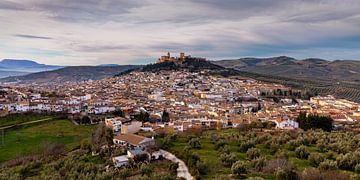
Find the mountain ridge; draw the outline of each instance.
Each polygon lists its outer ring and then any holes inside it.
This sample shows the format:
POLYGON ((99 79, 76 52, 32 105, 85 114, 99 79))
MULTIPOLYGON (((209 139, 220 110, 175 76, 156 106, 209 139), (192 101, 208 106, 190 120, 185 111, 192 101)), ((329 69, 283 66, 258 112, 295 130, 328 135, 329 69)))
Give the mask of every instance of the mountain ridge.
POLYGON ((232 68, 236 70, 262 74, 269 75, 284 76, 288 77, 315 78, 326 80, 351 81, 360 83, 360 61, 350 60, 338 60, 332 61, 316 58, 309 58, 300 60, 293 58, 285 56, 278 56, 280 57, 264 58, 242 58, 238 59, 228 60, 210 61, 213 63, 222 66, 226 68, 232 68))
POLYGON ((0 82, 5 83, 45 83, 54 82, 59 83, 71 81, 75 82, 80 81, 93 80, 97 80, 108 77, 111 77, 123 71, 126 71, 130 69, 134 69, 140 67, 137 65, 121 65, 117 66, 70 66, 50 71, 46 71, 33 73, 22 76, 9 77, 0 79, 0 82))

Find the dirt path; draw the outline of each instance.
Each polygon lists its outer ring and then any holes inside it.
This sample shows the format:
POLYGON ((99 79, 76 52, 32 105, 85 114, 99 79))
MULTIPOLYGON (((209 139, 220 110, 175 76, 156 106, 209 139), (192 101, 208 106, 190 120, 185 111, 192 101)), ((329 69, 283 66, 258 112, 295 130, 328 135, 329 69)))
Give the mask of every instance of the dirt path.
POLYGON ((179 164, 179 166, 177 170, 177 177, 185 178, 187 180, 192 180, 194 179, 191 175, 188 169, 188 168, 184 162, 176 157, 176 156, 169 152, 164 150, 160 150, 159 152, 161 153, 164 158, 169 160, 173 162, 175 162, 179 164))
POLYGON ((20 126, 29 124, 41 122, 51 120, 55 118, 46 118, 44 119, 37 120, 26 122, 25 122, 13 125, 2 127, 0 127, 0 130, 3 130, 14 127, 15 126, 20 126))

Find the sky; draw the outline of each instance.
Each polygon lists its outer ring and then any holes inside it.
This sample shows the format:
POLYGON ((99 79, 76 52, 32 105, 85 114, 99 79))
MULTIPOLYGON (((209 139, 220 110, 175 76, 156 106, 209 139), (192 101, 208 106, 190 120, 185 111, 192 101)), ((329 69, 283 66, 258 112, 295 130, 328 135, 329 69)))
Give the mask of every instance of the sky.
POLYGON ((155 62, 156 58, 170 51, 174 56, 181 52, 213 60, 230 59, 245 57, 268 57, 285 55, 301 59, 312 57, 332 60, 341 59, 360 59, 360 0, 355 0, 0 0, 0 59, 10 58, 15 59, 28 59, 47 64, 62 65, 132 64, 145 64, 155 62))

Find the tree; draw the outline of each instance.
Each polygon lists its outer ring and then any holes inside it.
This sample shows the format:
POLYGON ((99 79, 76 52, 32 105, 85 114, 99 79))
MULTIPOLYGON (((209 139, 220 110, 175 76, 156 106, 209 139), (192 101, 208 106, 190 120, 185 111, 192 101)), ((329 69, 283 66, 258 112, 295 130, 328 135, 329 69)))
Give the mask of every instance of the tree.
POLYGON ((121 117, 125 117, 125 113, 120 109, 116 109, 113 113, 113 115, 121 117))
POLYGON ((295 149, 295 153, 298 158, 303 159, 307 159, 309 155, 309 152, 307 148, 305 147, 307 146, 303 146, 303 145, 295 149))
POLYGON ((309 162, 311 166, 318 167, 320 163, 324 161, 324 159, 322 155, 318 153, 311 153, 308 158, 309 162))
POLYGON ((142 122, 148 122, 150 118, 149 119, 150 116, 148 112, 140 111, 140 113, 135 115, 134 116, 135 119, 142 122))
POLYGON ((201 148, 201 144, 200 143, 199 138, 193 138, 189 140, 188 144, 191 148, 196 149, 200 149, 201 148))
POLYGON ((103 124, 99 124, 95 130, 93 131, 91 141, 91 146, 93 151, 97 152, 99 151, 101 146, 104 145, 110 146, 113 145, 113 133, 112 129, 108 128, 103 124))
POLYGON ((333 121, 333 119, 329 116, 321 116, 314 114, 310 114, 307 116, 306 117, 306 112, 301 112, 297 118, 297 122, 299 123, 299 127, 304 130, 315 129, 321 129, 325 131, 331 131, 333 127, 332 125, 333 121))
POLYGON ((326 160, 320 163, 318 168, 321 170, 335 170, 339 167, 337 167, 337 162, 332 160, 326 160))
POLYGON ((231 167, 233 164, 234 163, 236 162, 238 158, 237 158, 236 154, 232 153, 228 154, 226 153, 224 153, 220 155, 220 160, 222 161, 223 165, 227 167, 231 167))
POLYGON ((247 170, 245 162, 241 161, 237 161, 232 165, 231 169, 233 174, 239 175, 247 173, 247 170))
POLYGON ((80 121, 82 125, 83 124, 90 124, 91 122, 91 118, 90 120, 89 116, 83 116, 80 121))
POLYGON ((119 173, 120 178, 125 180, 126 178, 130 176, 130 170, 126 168, 124 168, 120 170, 119 173))
POLYGON ((144 163, 140 166, 140 172, 142 176, 146 175, 146 176, 150 177, 150 176, 153 171, 153 170, 151 166, 144 163))
POLYGON ((164 110, 162 114, 162 122, 170 122, 170 116, 168 112, 164 110))
POLYGON ((256 148, 252 148, 248 149, 248 150, 246 154, 248 159, 251 160, 258 158, 260 155, 260 150, 256 148))
POLYGON ((148 154, 137 154, 139 155, 135 155, 134 158, 133 157, 135 163, 137 163, 144 162, 149 160, 149 158, 148 154))

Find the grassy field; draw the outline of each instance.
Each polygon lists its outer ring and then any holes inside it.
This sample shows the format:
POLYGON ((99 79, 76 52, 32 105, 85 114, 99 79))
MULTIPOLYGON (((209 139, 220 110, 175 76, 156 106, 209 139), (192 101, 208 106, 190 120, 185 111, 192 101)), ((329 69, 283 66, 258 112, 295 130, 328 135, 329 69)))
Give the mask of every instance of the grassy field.
POLYGON ((56 117, 58 115, 52 115, 34 114, 11 114, 9 115, 4 117, 0 117, 0 127, 3 127, 18 124, 22 123, 27 122, 44 119, 56 117))
POLYGON ((79 126, 75 125, 68 120, 53 120, 33 125, 26 125, 21 127, 17 129, 13 129, 9 130, 2 136, 2 132, 0 132, 0 162, 10 160, 20 156, 28 155, 41 152, 47 145, 52 144, 64 144, 67 149, 71 149, 78 145, 82 139, 90 137, 92 132, 93 126, 79 126))
MULTIPOLYGON (((239 134, 239 130, 231 129, 226 130, 218 131, 213 130, 205 132, 200 136, 198 136, 201 145, 201 149, 191 149, 191 152, 195 153, 199 156, 200 160, 206 164, 207 168, 207 173, 200 176, 204 179, 239 179, 253 177, 261 177, 265 179, 275 179, 274 173, 266 173, 262 172, 250 171, 245 175, 247 176, 240 177, 232 175, 231 167, 224 166, 220 158, 221 153, 215 148, 215 144, 212 138, 212 135, 216 135, 225 137, 230 138, 235 137, 239 134)), ((289 150, 286 143, 277 148, 280 150, 285 150, 288 155, 288 161, 295 166, 295 168, 298 172, 302 172, 304 169, 312 167, 311 166, 308 159, 301 159, 297 157, 294 151, 289 150)), ((181 157, 184 152, 184 147, 188 146, 189 139, 188 135, 178 135, 175 141, 172 142, 168 149, 168 150, 176 155, 176 156, 181 157)), ((239 140, 228 140, 227 143, 227 147, 229 148, 230 152, 235 154, 238 160, 248 162, 246 153, 240 152, 239 147, 239 140)), ((270 149, 263 144, 256 144, 255 147, 261 151, 261 157, 263 157, 267 160, 271 160, 276 158, 275 154, 270 152, 270 149)), ((326 153, 320 152, 318 148, 314 145, 308 145, 307 148, 310 153, 319 153, 326 157, 326 153)), ((347 171, 341 171, 345 173, 353 176, 353 172, 347 171)))

